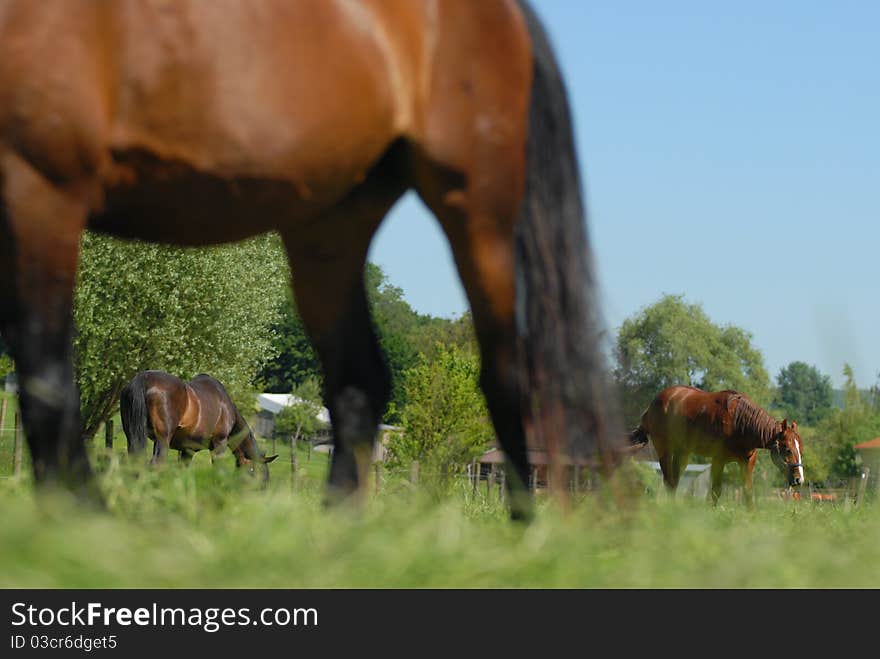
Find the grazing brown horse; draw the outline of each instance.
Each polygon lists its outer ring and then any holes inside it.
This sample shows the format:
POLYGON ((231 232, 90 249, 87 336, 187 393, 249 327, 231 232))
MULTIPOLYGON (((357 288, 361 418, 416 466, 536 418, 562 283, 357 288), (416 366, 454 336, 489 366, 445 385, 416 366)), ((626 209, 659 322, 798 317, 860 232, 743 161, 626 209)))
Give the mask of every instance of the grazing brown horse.
POLYGON ((747 502, 753 502, 752 477, 758 449, 769 449, 774 463, 787 474, 790 487, 800 485, 804 479, 802 460, 802 444, 795 422, 777 421, 745 395, 731 390, 708 392, 692 387, 674 386, 663 390, 654 399, 642 416, 640 424, 629 438, 634 445, 652 443, 657 453, 667 488, 674 492, 690 455, 695 454, 711 458, 711 495, 715 503, 720 498, 724 465, 734 461, 740 465, 747 502))
POLYGON ((482 359, 481 383, 499 440, 507 456, 514 514, 528 513, 526 432, 555 452, 599 453, 607 465, 613 460, 615 445, 597 340, 601 332, 566 91, 549 41, 531 8, 516 0, 264 0, 259 2, 127 0, 0 0, 0 320, 21 377, 21 406, 37 483, 60 481, 78 490, 94 481, 79 433, 79 410, 71 363, 71 301, 82 229, 185 246, 231 242, 273 229, 281 234, 287 251, 299 311, 322 364, 335 444, 330 475, 331 493, 353 493, 365 476, 372 443, 389 398, 389 374, 371 322, 364 286, 364 268, 370 242, 386 213, 405 191, 414 189, 437 218, 449 242, 470 303, 482 359))
POLYGON ((211 451, 212 459, 230 449, 235 456, 237 467, 246 466, 252 474, 258 474, 263 481, 267 481, 269 476, 267 464, 278 456, 266 457, 257 445, 254 435, 221 383, 210 375, 200 374, 188 382, 162 371, 151 370, 138 373, 121 391, 120 410, 129 453, 138 454, 144 451, 148 435, 154 441, 152 464, 158 464, 164 460, 170 447, 180 452, 181 460, 189 462, 194 452, 206 449, 211 451))

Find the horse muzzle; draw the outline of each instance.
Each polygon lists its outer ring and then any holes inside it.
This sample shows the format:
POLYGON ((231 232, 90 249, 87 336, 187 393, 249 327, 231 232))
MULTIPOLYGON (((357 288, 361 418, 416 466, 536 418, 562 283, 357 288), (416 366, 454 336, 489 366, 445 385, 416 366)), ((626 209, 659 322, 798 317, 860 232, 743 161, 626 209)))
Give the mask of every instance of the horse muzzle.
POLYGON ((789 486, 800 486, 804 481, 803 463, 788 464, 789 470, 789 486))

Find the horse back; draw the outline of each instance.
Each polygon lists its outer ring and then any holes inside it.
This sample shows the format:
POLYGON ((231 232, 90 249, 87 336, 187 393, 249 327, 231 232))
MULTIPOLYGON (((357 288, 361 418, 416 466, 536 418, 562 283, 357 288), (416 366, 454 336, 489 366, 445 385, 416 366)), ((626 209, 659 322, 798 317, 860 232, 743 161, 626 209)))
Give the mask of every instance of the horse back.
POLYGON ((217 379, 205 374, 200 374, 188 382, 187 386, 198 400, 199 412, 196 426, 192 428, 191 434, 206 438, 225 437, 229 435, 236 424, 238 416, 238 411, 223 385, 217 379))
POLYGON ((647 424, 648 431, 661 434, 700 435, 699 439, 725 439, 733 434, 733 413, 739 393, 731 390, 709 392, 687 386, 672 386, 661 391, 655 398, 644 415, 643 424, 647 424))

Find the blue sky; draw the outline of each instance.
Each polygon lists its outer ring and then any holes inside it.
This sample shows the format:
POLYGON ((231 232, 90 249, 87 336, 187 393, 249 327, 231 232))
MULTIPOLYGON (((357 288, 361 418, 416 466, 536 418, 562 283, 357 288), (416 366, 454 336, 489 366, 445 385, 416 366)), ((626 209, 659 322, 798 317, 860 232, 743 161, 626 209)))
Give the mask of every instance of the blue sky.
MULTIPOLYGON (((788 362, 799 360, 814 364, 838 385, 845 360, 853 366, 859 385, 870 386, 880 371, 880 112, 880 1, 685 2, 537 0, 533 3, 551 35, 568 85, 589 212, 589 229, 601 285, 605 323, 614 332, 623 320, 668 293, 683 294, 688 301, 702 304, 713 322, 735 324, 751 332, 772 377, 788 362)), ((417 311, 443 316, 458 315, 468 307, 447 246, 434 221, 417 200, 408 195, 389 215, 372 246, 370 258, 381 265, 417 311)))

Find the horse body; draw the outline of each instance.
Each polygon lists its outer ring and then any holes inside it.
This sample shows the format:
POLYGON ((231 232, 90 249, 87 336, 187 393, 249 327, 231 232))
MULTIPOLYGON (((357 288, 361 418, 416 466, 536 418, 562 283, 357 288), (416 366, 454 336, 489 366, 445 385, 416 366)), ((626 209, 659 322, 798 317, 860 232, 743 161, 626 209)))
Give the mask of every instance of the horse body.
POLYGON ((779 423, 744 394, 731 390, 708 392, 692 387, 675 386, 664 389, 657 395, 642 416, 640 426, 630 435, 633 444, 646 444, 650 439, 658 456, 665 483, 674 492, 691 455, 696 454, 711 459, 711 496, 716 503, 720 496, 723 471, 726 463, 735 462, 740 466, 744 485, 748 499, 752 498, 752 476, 759 449, 769 449, 776 465, 788 472, 790 486, 803 483, 802 446, 795 421, 789 424, 787 418, 779 423))
POLYGON ((260 464, 260 474, 264 479, 268 479, 268 470, 264 465, 278 456, 267 458, 259 449, 248 425, 219 381, 207 374, 200 374, 188 382, 162 371, 144 371, 136 375, 122 391, 120 409, 129 452, 135 454, 143 452, 148 436, 154 441, 153 465, 162 462, 171 448, 179 451, 182 459, 188 461, 198 450, 210 450, 213 459, 229 449, 235 454, 237 466, 260 464))
POLYGON ((613 460, 612 422, 598 348, 600 328, 566 93, 550 44, 532 10, 515 0, 388 0, 227 2, 123 0, 113 3, 0 1, 0 320, 21 376, 21 405, 37 482, 60 480, 77 489, 93 481, 78 431, 78 404, 71 363, 71 305, 80 233, 86 227, 119 236, 183 245, 217 244, 277 229, 287 250, 298 309, 322 364, 335 444, 330 474, 331 489, 343 496, 354 491, 366 475, 370 448, 390 395, 390 376, 370 318, 362 277, 370 241, 387 211, 407 190, 414 189, 437 218, 449 242, 470 303, 482 359, 481 383, 498 437, 509 461, 512 506, 528 510, 526 432, 553 451, 560 443, 582 453, 599 451, 607 465, 613 460))

